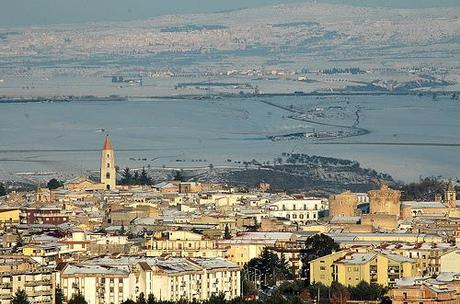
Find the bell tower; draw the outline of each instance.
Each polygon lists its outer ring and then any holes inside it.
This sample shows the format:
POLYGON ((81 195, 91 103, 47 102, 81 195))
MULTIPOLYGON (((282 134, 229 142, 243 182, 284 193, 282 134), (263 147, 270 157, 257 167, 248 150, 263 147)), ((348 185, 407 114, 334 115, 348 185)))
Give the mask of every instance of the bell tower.
POLYGON ((100 181, 104 186, 104 190, 114 190, 116 186, 116 177, 115 162, 115 158, 111 140, 109 136, 110 135, 106 135, 102 151, 101 150, 100 169, 100 181))
POLYGON ((445 193, 444 201, 445 205, 449 208, 456 208, 456 192, 454 184, 452 180, 450 178, 447 189, 445 193))

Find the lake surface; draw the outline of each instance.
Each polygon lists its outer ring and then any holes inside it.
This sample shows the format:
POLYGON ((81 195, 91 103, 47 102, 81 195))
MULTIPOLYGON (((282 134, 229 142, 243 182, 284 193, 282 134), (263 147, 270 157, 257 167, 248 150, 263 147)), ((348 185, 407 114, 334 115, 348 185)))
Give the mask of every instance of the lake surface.
MULTIPOLYGON (((263 103, 257 98, 226 98, 214 101, 192 100, 119 101, 95 101, 91 102, 0 104, 0 175, 4 178, 15 178, 17 172, 51 171, 66 174, 79 174, 98 168, 99 154, 105 132, 110 132, 116 152, 117 163, 120 167, 165 166, 189 166, 228 165, 229 161, 248 161, 254 159, 261 161, 271 161, 283 152, 295 152, 357 160, 364 166, 391 174, 394 178, 407 181, 416 180, 420 175, 431 176, 458 177, 460 167, 459 146, 447 146, 451 144, 460 144, 460 102, 443 97, 435 101, 430 97, 400 96, 333 97, 329 98, 297 97, 263 98, 273 103, 302 110, 340 104, 351 108, 360 107, 360 126, 371 132, 362 136, 323 141, 295 140, 272 142, 266 136, 285 134, 315 128, 328 128, 292 119, 288 111, 263 103)), ((336 120, 343 124, 353 125, 346 117, 336 120)))

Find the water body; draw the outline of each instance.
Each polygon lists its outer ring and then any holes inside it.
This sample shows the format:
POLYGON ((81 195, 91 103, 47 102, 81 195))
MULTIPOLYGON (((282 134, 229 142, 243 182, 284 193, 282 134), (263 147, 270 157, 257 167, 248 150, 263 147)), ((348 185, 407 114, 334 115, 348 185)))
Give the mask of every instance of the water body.
MULTIPOLYGON (((360 108, 360 118, 359 127, 370 131, 366 135, 335 140, 318 141, 298 140, 272 142, 266 137, 315 128, 320 126, 288 118, 289 112, 262 102, 256 98, 229 98, 211 101, 194 100, 116 101, 102 101, 63 103, 42 103, 0 104, 0 176, 14 177, 16 172, 51 171, 79 174, 98 167, 99 152, 105 132, 111 133, 116 151, 117 163, 120 167, 164 166, 191 166, 226 165, 228 160, 245 161, 255 159, 261 161, 272 160, 283 152, 295 152, 357 160, 364 166, 386 172, 403 181, 415 180, 420 176, 441 175, 447 177, 457 177, 460 167, 460 122, 460 102, 444 98, 435 101, 427 97, 405 96, 374 96, 317 98, 313 97, 297 96, 269 98, 270 102, 300 109, 339 104, 360 108)), ((349 121, 345 118, 335 118, 341 125, 349 121)))
MULTIPOLYGON (((194 1, 186 0, 172 0, 168 1, 156 0, 132 0, 128 1, 116 0, 100 0, 96 1, 86 0, 42 0, 38 1, 22 0, 9 1, 3 0, 1 4, 0 17, 0 27, 5 27, 77 23, 111 21, 124 21, 149 18, 162 15, 179 14, 207 13, 270 5, 288 4, 299 2, 305 2, 305 0, 199 0, 194 1)), ((392 0, 308 0, 314 2, 340 4, 374 7, 405 8, 451 7, 460 5, 459 0, 407 0, 403 1, 392 0)))

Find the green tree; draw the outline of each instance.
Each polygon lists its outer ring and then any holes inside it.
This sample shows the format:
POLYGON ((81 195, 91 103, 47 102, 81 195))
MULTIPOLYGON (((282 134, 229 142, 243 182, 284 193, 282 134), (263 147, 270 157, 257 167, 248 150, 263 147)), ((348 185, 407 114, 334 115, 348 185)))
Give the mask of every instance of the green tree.
POLYGON ((425 201, 429 201, 434 200, 436 195, 443 194, 447 187, 446 183, 442 180, 438 178, 434 177, 425 177, 427 178, 422 178, 417 182, 410 183, 402 186, 400 189, 402 193, 402 199, 406 200, 425 201))
POLYGON ((224 239, 228 239, 227 240, 232 238, 232 237, 228 224, 225 227, 224 235, 224 239))
POLYGON ((388 296, 383 296, 382 298, 381 296, 380 303, 383 304, 392 304, 392 301, 390 297, 388 296))
POLYGON ((321 283, 316 283, 309 285, 307 288, 311 296, 316 299, 316 303, 320 303, 319 302, 323 303, 328 300, 328 297, 330 289, 328 287, 321 283), (318 302, 317 296, 318 298, 318 292, 321 298, 322 299, 318 302), (319 293, 318 291, 319 289, 319 293))
POLYGON ((136 304, 136 302, 130 299, 128 299, 124 301, 123 300, 122 304, 136 304))
MULTIPOLYGON (((304 281, 300 280, 296 280, 292 281, 286 281, 279 285, 278 292, 284 296, 288 298, 297 297, 295 296, 300 296, 305 289, 306 291, 306 285, 304 281)), ((304 298, 305 296, 309 297, 309 292, 308 295, 304 294, 304 298)))
POLYGON ((155 298, 153 294, 150 294, 148 295, 147 304, 156 304, 156 302, 155 298))
POLYGON ((177 181, 185 181, 185 178, 182 172, 178 170, 176 171, 175 172, 174 180, 177 181))
POLYGON ((281 253, 280 263, 281 263, 283 269, 290 269, 290 266, 288 260, 287 261, 285 254, 283 253, 285 252, 281 253))
POLYGON ((382 299, 385 295, 387 293, 388 289, 378 284, 374 283, 370 284, 364 281, 359 282, 355 287, 351 287, 349 288, 352 300, 364 300, 373 301, 382 299))
POLYGON ((61 181, 56 180, 58 179, 53 178, 52 179, 48 181, 47 186, 47 188, 51 190, 56 189, 63 186, 63 182, 61 181))
POLYGON ((136 185, 140 184, 139 172, 138 171, 134 171, 134 173, 132 179, 132 184, 136 185))
POLYGON ((6 189, 3 183, 0 183, 0 196, 5 196, 7 194, 6 189))
POLYGON ((88 304, 84 297, 79 293, 77 294, 75 294, 72 298, 72 299, 68 301, 68 304, 88 304))
POLYGON ((30 304, 28 297, 25 291, 25 290, 18 289, 11 301, 12 304, 30 304))
POLYGON ((141 292, 138 297, 136 303, 137 304, 147 304, 147 302, 145 298, 145 296, 143 292, 141 292))
POLYGON ((123 185, 130 185, 132 182, 132 175, 130 169, 131 168, 126 167, 123 171, 121 175, 122 175, 122 178, 120 182, 123 185))
POLYGON ((63 304, 64 302, 64 296, 61 288, 60 287, 56 287, 55 292, 55 304, 63 304))
POLYGON ((345 286, 335 281, 331 284, 329 295, 330 293, 330 304, 346 304, 349 299, 350 301, 350 292, 345 286))
POLYGON ((257 289, 253 282, 244 277, 243 276, 241 281, 242 287, 243 296, 244 295, 249 295, 247 294, 256 295, 257 293, 257 289))
POLYGON ((289 269, 282 263, 277 254, 270 252, 266 247, 262 252, 260 256, 251 260, 246 264, 244 268, 245 272, 250 274, 250 276, 256 279, 255 281, 263 282, 268 286, 274 286, 278 280, 292 279, 293 275, 289 269))
POLYGON ((216 295, 213 294, 208 300, 201 302, 204 304, 224 304, 229 302, 225 300, 225 296, 224 294, 220 294, 216 295))
POLYGON ((19 229, 16 229, 16 233, 17 237, 16 243, 12 250, 13 250, 14 253, 19 252, 21 247, 25 245, 25 242, 18 230, 19 229))
POLYGON ((320 257, 330 254, 340 249, 338 244, 334 242, 332 238, 326 235, 321 233, 322 234, 316 234, 307 238, 301 257, 302 262, 303 266, 302 271, 302 276, 307 278, 309 280, 309 262, 320 257))
POLYGON ((148 175, 145 169, 145 167, 143 167, 139 178, 139 183, 142 185, 147 185, 151 184, 151 179, 148 175))

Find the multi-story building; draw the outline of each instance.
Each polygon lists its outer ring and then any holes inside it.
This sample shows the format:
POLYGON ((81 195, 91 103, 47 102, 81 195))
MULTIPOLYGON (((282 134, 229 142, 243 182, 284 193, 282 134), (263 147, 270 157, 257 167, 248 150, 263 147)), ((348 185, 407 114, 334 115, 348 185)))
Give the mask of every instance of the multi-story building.
POLYGON ((320 257, 309 262, 309 273, 310 285, 316 282, 320 282, 326 286, 330 287, 335 278, 334 262, 338 260, 351 252, 346 250, 341 250, 343 251, 338 251, 322 257, 320 257))
POLYGON ((434 279, 430 279, 427 277, 420 277, 416 278, 409 278, 401 280, 398 284, 398 286, 390 291, 390 296, 393 304, 421 304, 419 303, 428 304, 458 304, 460 300, 458 292, 453 288, 449 287, 446 283, 434 279))
POLYGON ((203 235, 187 231, 171 231, 163 234, 161 238, 152 238, 146 241, 146 252, 148 256, 158 256, 169 255, 177 257, 219 257, 223 258, 225 255, 225 249, 218 248, 216 240, 209 239, 205 239, 203 235))
POLYGON ((0 270, 0 304, 10 304, 13 297, 16 291, 21 290, 25 291, 31 304, 50 304, 54 303, 55 285, 55 272, 50 270, 37 268, 37 263, 28 258, 20 257, 5 257, 0 259, 1 266, 0 270))
POLYGON ((319 212, 326 209, 327 204, 324 200, 315 198, 309 199, 282 199, 272 203, 269 206, 269 216, 273 218, 285 218, 298 223, 305 223, 311 221, 316 221, 319 217, 319 212))
POLYGON ((438 275, 441 271, 441 264, 440 260, 443 255, 452 251, 458 247, 449 243, 401 243, 396 243, 394 244, 383 244, 378 247, 389 251, 413 259, 417 260, 417 272, 422 274, 431 276, 438 275))
POLYGON ((455 249, 457 250, 451 250, 441 255, 439 259, 440 267, 440 272, 455 272, 460 273, 460 250, 455 249))
POLYGON ((21 223, 26 224, 45 224, 58 225, 69 221, 69 215, 62 213, 60 208, 54 207, 41 207, 37 208, 21 208, 20 219, 21 223))
POLYGON ((288 232, 242 232, 230 240, 223 240, 219 241, 219 247, 226 250, 226 259, 233 262, 242 267, 252 259, 258 257, 262 253, 265 248, 278 255, 279 258, 285 258, 294 274, 298 274, 300 271, 302 266, 301 259, 301 253, 303 248, 303 244, 297 242, 297 237, 294 233, 288 232))
POLYGON ((313 271, 310 276, 310 282, 317 282, 330 285, 332 281, 337 281, 343 285, 348 286, 355 286, 362 281, 369 283, 376 283, 381 285, 390 287, 394 286, 399 279, 403 277, 411 277, 417 275, 416 261, 406 257, 385 252, 374 251, 364 252, 355 252, 350 250, 346 254, 340 253, 333 253, 330 255, 310 262, 310 267, 313 271), (332 273, 332 280, 330 276, 332 273))
POLYGON ((156 299, 176 301, 181 299, 190 300, 205 300, 213 295, 224 294, 227 300, 241 296, 240 275, 240 268, 234 264, 223 259, 179 258, 167 258, 167 259, 132 256, 117 258, 97 258, 78 265, 62 264, 58 266, 59 273, 58 278, 66 300, 70 299, 73 295, 81 293, 89 304, 110 303, 120 303, 127 299, 135 299, 142 293, 147 296, 152 293, 156 299))
POLYGON ((4 208, 0 209, 0 227, 9 226, 13 225, 14 224, 19 224, 20 218, 20 212, 19 208, 4 208))

